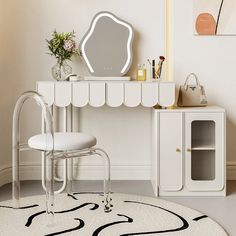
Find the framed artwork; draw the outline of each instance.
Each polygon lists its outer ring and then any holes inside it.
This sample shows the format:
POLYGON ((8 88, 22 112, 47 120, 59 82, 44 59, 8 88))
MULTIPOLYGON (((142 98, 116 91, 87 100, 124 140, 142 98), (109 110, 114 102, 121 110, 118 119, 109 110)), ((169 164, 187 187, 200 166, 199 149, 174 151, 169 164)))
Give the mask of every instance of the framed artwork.
POLYGON ((197 35, 236 35, 236 0, 193 0, 194 2, 193 11, 194 9, 194 33, 197 35))

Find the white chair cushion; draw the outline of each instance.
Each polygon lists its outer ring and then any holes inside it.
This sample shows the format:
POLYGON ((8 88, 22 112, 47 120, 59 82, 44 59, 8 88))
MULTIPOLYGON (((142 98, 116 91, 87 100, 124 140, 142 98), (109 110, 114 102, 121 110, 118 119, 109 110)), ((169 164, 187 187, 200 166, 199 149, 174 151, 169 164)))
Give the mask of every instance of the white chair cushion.
MULTIPOLYGON (((82 149, 90 148, 96 145, 97 141, 96 138, 90 135, 82 133, 72 132, 55 132, 54 135, 54 151, 58 151, 81 150, 82 149)), ((52 140, 51 135, 47 134, 39 134, 41 135, 36 135, 31 137, 28 141, 28 143, 29 147, 34 149, 41 150, 49 151, 52 150, 52 140)))

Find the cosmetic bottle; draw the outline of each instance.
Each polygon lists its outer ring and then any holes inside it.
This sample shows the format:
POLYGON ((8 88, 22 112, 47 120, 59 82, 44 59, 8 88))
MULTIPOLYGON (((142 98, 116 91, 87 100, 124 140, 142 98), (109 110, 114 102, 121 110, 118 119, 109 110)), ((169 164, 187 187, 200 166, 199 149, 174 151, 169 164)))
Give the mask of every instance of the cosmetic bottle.
POLYGON ((139 64, 136 70, 136 80, 139 81, 146 81, 146 68, 144 63, 141 67, 139 64))

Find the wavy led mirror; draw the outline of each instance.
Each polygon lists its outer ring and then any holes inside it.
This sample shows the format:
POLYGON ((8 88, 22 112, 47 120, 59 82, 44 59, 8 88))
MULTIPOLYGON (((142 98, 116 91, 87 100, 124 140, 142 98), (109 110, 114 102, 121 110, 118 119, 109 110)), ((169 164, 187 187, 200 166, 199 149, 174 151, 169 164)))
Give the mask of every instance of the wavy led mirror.
POLYGON ((133 38, 134 34, 132 26, 128 23, 120 19, 113 14, 109 12, 100 12, 93 18, 92 22, 88 31, 83 38, 80 47, 84 61, 88 68, 92 76, 101 77, 119 77, 123 76, 127 73, 130 68, 132 61, 132 48, 133 38))

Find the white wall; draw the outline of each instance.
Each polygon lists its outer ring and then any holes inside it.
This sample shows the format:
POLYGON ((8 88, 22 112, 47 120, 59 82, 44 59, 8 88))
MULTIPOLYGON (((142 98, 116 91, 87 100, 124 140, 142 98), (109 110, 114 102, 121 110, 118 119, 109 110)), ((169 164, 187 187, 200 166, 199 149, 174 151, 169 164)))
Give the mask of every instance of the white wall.
MULTIPOLYGON (((0 141, 0 169, 5 169, 5 174, 9 176, 9 167, 11 163, 11 122, 14 103, 21 92, 35 88, 36 80, 51 80, 50 69, 55 63, 55 59, 47 55, 45 39, 50 37, 53 30, 64 31, 75 31, 80 40, 85 33, 94 15, 100 11, 108 10, 132 24, 136 31, 134 43, 134 62, 130 74, 133 75, 135 66, 149 58, 157 57, 164 54, 164 27, 163 23, 164 15, 163 7, 164 3, 162 0, 149 0, 148 4, 143 0, 138 1, 134 0, 56 0, 10 0, 6 1, 1 0, 0 25, 0 75, 1 81, 0 92, 1 96, 0 103, 0 141)), ((132 109, 124 107, 114 109, 106 107, 96 109, 88 107, 81 110, 81 120, 79 124, 81 130, 94 134, 99 139, 99 145, 108 151, 112 160, 114 178, 131 178, 146 179, 150 178, 150 162, 151 110, 140 107, 132 109)), ((23 137, 39 131, 39 110, 30 104, 23 119, 23 127, 24 133, 23 137)), ((40 157, 36 153, 31 153, 22 159, 23 166, 28 166, 39 174, 40 157)), ((73 66, 74 71, 78 73, 88 73, 77 61, 73 66)))
MULTIPOLYGON (((1 82, 0 91, 0 170, 5 169, 6 179, 10 173, 11 159, 11 123, 13 107, 17 97, 23 91, 35 88, 35 81, 40 80, 51 80, 50 69, 56 61, 46 54, 46 47, 45 40, 55 28, 59 31, 68 31, 75 30, 80 40, 84 34, 93 16, 101 10, 109 10, 131 23, 137 31, 134 44, 135 52, 134 63, 130 74, 134 74, 134 66, 139 62, 143 62, 147 58, 157 57, 164 54, 164 6, 164 0, 151 0, 147 1, 141 0, 54 0, 0 0, 0 78, 1 82)), ((188 73, 193 72, 198 74, 202 83, 205 87, 210 103, 225 106, 228 113, 227 135, 228 139, 227 155, 231 165, 236 164, 236 146, 233 142, 236 138, 236 128, 235 93, 236 81, 234 77, 236 57, 236 52, 235 36, 221 37, 199 37, 193 36, 192 21, 192 1, 180 0, 174 0, 174 7, 174 78, 177 83, 182 83, 188 73)), ((98 137, 100 146, 104 147, 110 154, 113 165, 113 177, 120 178, 149 178, 150 172, 150 151, 151 117, 150 110, 141 107, 133 109, 123 107, 115 109, 106 107, 97 109, 87 107, 81 111, 80 127, 83 131, 92 133, 98 137)), ((39 131, 39 110, 30 104, 23 120, 23 127, 25 136, 39 131)), ((30 153, 23 161, 24 165, 28 165, 39 174, 39 155, 30 153)), ((86 73, 79 63, 74 63, 73 67, 76 72, 86 73)))

